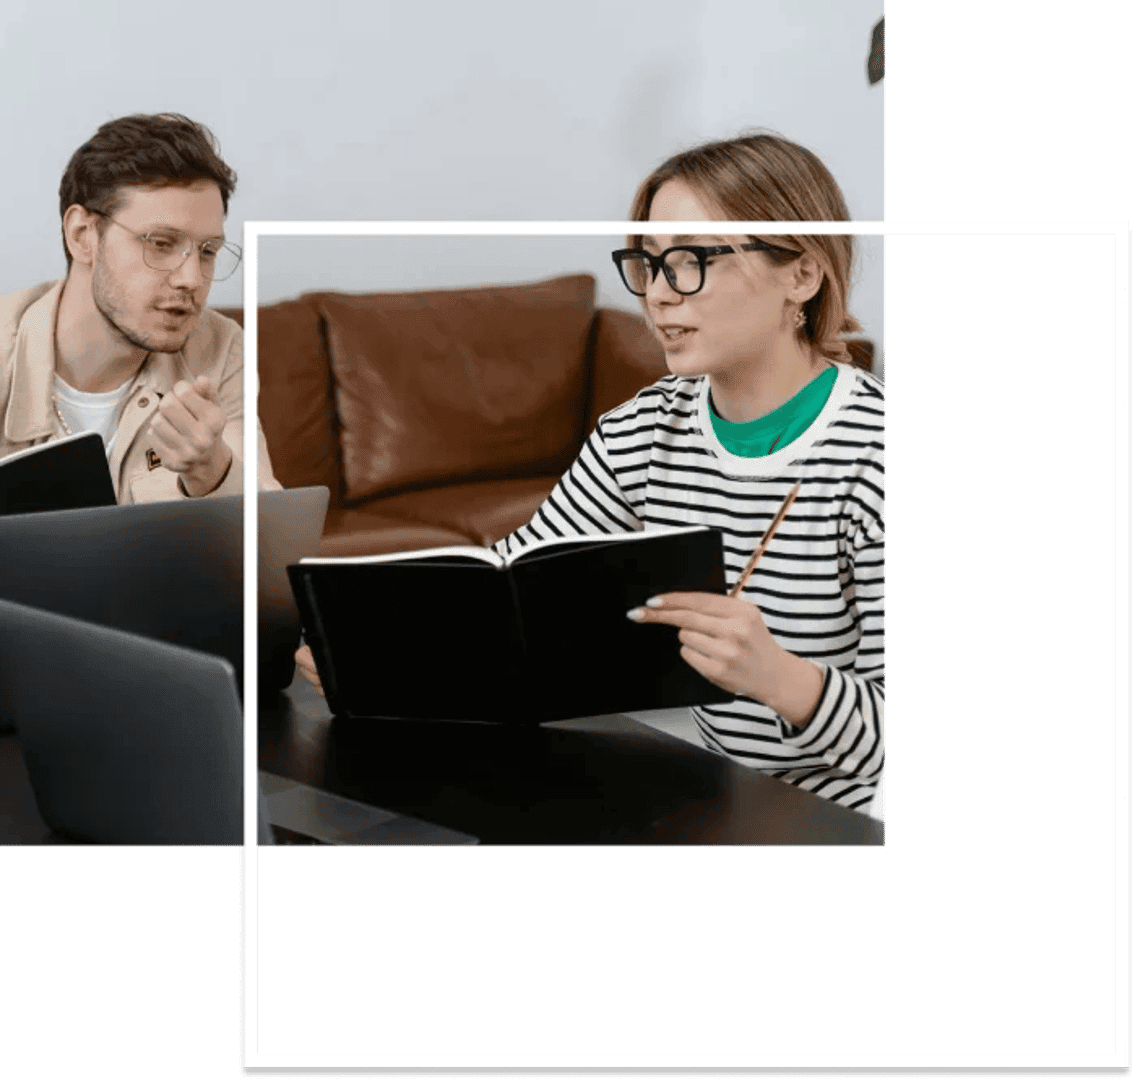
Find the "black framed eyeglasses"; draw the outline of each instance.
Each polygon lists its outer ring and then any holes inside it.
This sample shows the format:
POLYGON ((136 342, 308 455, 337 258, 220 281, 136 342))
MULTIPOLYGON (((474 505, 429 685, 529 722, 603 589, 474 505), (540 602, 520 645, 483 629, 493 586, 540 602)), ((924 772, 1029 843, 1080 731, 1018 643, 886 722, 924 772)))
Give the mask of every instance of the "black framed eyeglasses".
POLYGON ((86 208, 128 232, 141 242, 144 263, 152 269, 168 273, 178 270, 187 260, 192 251, 197 247, 202 277, 212 281, 222 281, 231 276, 240 264, 243 252, 239 245, 218 239, 210 239, 199 242, 179 230, 163 229, 142 234, 136 232, 102 211, 86 208))
POLYGON ((704 285, 706 267, 709 259, 742 251, 769 250, 796 256, 801 253, 757 240, 739 245, 679 245, 668 248, 656 255, 641 248, 620 249, 612 252, 612 258, 627 289, 637 296, 645 296, 648 288, 661 270, 671 288, 682 296, 696 294, 704 285))

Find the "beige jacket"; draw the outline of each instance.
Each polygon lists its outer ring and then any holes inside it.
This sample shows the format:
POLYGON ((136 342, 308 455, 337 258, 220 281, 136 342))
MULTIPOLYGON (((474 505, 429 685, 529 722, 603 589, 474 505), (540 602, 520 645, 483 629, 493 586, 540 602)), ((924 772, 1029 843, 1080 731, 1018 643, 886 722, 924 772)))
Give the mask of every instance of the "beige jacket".
MULTIPOLYGON (((163 467, 149 440, 149 426, 161 399, 181 378, 190 381, 202 374, 211 377, 219 389, 219 402, 229 418, 222 436, 233 452, 233 464, 214 495, 233 494, 243 491, 243 331, 234 321, 206 308, 181 353, 148 353, 121 407, 109 466, 119 504, 186 498, 177 482, 179 475, 163 467)), ((0 300, 0 457, 65 435, 52 403, 55 371, 54 330, 63 281, 36 286, 0 300)), ((258 425, 258 489, 280 489, 272 473, 264 436, 258 425)))

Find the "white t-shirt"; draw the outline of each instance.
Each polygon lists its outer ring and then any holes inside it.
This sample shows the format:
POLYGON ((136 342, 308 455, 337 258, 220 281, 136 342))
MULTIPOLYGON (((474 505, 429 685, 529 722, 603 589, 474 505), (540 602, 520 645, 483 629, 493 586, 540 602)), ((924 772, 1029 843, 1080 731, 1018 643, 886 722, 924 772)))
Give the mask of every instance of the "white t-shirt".
POLYGON ((116 422, 120 407, 128 392, 130 384, 129 380, 116 389, 101 393, 83 392, 71 387, 56 373, 55 380, 55 394, 61 414, 74 435, 87 431, 97 431, 102 437, 109 458, 117 427, 116 422))

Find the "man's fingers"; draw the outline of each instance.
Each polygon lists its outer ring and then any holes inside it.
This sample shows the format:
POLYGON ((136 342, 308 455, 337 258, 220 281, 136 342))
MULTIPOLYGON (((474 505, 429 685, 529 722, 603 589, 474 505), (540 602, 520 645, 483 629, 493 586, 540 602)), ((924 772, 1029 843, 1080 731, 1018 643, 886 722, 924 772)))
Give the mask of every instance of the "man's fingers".
POLYGON ((202 375, 198 375, 193 384, 196 391, 201 397, 205 398, 214 403, 218 403, 218 389, 214 381, 207 376, 202 375))
MULTIPOLYGON (((155 418, 154 423, 167 443, 180 444, 184 455, 189 458, 198 457, 208 452, 218 438, 218 433, 213 427, 194 416, 182 400, 172 395, 167 395, 162 401, 159 407, 159 416, 155 418), (168 423, 168 429, 157 421, 168 423)), ((213 407, 202 401, 202 405, 208 408, 213 407)))
POLYGON ((180 439, 168 423, 162 423, 160 417, 155 417, 150 426, 150 437, 153 444, 153 448, 164 467, 176 472, 184 471, 187 467, 187 462, 180 444, 180 439))
POLYGON ((191 411, 184 398, 176 394, 165 394, 159 405, 159 415, 171 424, 175 429, 186 434, 194 428, 199 422, 195 414, 191 411))
POLYGON ((173 393, 163 398, 162 403, 178 404, 196 421, 204 423, 215 424, 219 410, 216 400, 216 391, 212 380, 200 375, 192 385, 185 381, 180 381, 175 385, 173 393))
POLYGON ((198 442, 193 435, 185 433, 161 418, 156 418, 150 428, 150 434, 155 444, 155 448, 165 467, 171 467, 169 463, 174 461, 188 463, 199 458, 206 443, 198 442))

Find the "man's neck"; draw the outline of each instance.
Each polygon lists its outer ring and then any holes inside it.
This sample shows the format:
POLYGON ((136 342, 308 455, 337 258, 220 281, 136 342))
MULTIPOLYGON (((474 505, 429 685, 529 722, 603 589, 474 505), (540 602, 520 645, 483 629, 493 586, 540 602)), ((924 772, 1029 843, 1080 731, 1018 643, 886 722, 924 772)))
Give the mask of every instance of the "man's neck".
POLYGON ((132 379, 145 361, 146 351, 128 343, 111 327, 93 302, 89 283, 78 279, 80 275, 71 273, 65 281, 58 308, 54 336, 56 373, 70 386, 77 390, 94 393, 113 390, 132 379))

